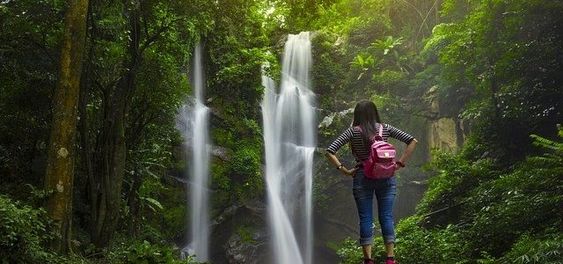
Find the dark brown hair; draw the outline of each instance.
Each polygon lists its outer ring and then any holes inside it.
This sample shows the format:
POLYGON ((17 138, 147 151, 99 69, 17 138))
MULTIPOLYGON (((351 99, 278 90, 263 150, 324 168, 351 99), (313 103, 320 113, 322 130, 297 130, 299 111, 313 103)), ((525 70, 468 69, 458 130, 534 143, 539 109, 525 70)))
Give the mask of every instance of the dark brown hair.
POLYGON ((358 126, 361 128, 364 141, 364 144, 367 146, 371 138, 378 133, 376 126, 376 122, 382 124, 376 105, 372 102, 367 100, 362 100, 356 104, 354 111, 354 115, 353 124, 354 127, 358 126))

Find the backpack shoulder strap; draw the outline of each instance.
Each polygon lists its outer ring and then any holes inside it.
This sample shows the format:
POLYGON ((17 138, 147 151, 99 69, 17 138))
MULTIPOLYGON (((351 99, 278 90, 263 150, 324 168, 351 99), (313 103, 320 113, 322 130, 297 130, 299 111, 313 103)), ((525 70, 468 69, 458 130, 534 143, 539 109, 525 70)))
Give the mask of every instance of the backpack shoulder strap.
POLYGON ((385 124, 381 123, 379 125, 379 133, 378 133, 380 137, 383 137, 383 129, 384 125, 385 124))

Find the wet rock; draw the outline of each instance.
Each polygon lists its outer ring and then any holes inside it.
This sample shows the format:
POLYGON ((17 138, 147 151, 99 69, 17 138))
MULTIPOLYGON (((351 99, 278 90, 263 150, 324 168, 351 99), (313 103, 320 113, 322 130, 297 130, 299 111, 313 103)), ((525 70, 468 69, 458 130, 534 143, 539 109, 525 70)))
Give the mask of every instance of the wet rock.
POLYGON ((216 217, 213 226, 213 233, 211 237, 213 245, 218 245, 211 249, 211 263, 270 263, 269 258, 270 249, 268 242, 268 235, 265 205, 263 201, 257 199, 241 205, 233 205, 226 208, 216 217))
POLYGON ((251 233, 243 233, 248 231, 238 231, 244 234, 237 234, 239 233, 232 234, 226 245, 226 250, 227 262, 233 264, 243 264, 266 263, 267 256, 263 253, 267 252, 266 243, 266 235, 261 231, 251 231, 251 233))

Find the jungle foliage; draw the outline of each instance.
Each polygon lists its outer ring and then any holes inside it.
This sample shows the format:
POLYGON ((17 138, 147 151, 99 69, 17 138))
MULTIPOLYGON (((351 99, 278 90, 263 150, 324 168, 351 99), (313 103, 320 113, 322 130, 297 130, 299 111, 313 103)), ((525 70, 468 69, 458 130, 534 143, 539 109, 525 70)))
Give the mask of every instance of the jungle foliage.
MULTIPOLYGON (((465 132, 463 146, 457 153, 434 152, 425 172, 416 171, 400 180, 424 180, 430 175, 427 192, 417 208, 416 214, 398 223, 397 257, 405 263, 556 263, 561 259, 563 239, 561 235, 562 165, 561 105, 563 96, 562 1, 537 0, 232 0, 211 1, 155 0, 89 0, 85 52, 80 86, 73 197, 71 255, 54 254, 45 247, 55 238, 42 201, 53 190, 43 190, 47 153, 54 106, 53 98, 58 75, 67 1, 57 0, 0 0, 0 238, 0 263, 191 263, 178 260, 179 253, 172 246, 184 236, 186 208, 182 179, 190 164, 186 162, 176 124, 177 111, 191 93, 189 78, 192 51, 197 43, 202 43, 207 81, 207 103, 212 110, 212 142, 221 148, 212 166, 213 217, 219 216, 230 207, 265 198, 261 168, 263 161, 259 106, 263 89, 260 82, 261 65, 268 60, 275 80, 285 35, 305 30, 314 32, 313 78, 320 116, 326 117, 319 126, 319 146, 325 146, 351 121, 349 110, 358 99, 371 98, 382 111, 383 120, 411 131, 419 131, 420 123, 445 117, 463 121, 465 132), (437 95, 440 112, 429 111, 428 94, 437 95)), ((351 238, 335 249, 343 263, 357 263, 362 254, 351 238)), ((315 181, 316 205, 321 214, 328 196, 324 191, 339 179, 324 176, 323 181, 315 181)), ((246 242, 253 242, 247 227, 235 227, 246 242)), ((421 158, 410 163, 417 167, 427 161, 421 158)), ((424 133, 414 135, 423 140, 424 133)))
MULTIPOLYGON (((176 263, 179 253, 171 248, 177 238, 182 240, 186 210, 183 184, 178 180, 185 176, 181 172, 191 165, 185 162, 181 138, 176 128, 176 116, 181 105, 190 99, 189 73, 192 66, 190 56, 197 42, 205 47, 206 73, 211 77, 208 81, 208 101, 213 110, 214 142, 225 149, 227 161, 217 160, 230 165, 214 171, 213 187, 218 193, 214 214, 219 214, 225 206, 261 195, 262 184, 260 172, 261 138, 257 122, 261 95, 260 74, 261 64, 268 55, 269 39, 264 26, 264 2, 235 0, 217 2, 207 1, 119 1, 89 0, 86 36, 78 109, 77 141, 73 197, 72 250, 80 261, 120 263, 176 263), (237 138, 248 138, 246 144, 240 145, 237 138)), ((66 1, 33 1, 0 1, 0 167, 2 202, 2 209, 8 212, 1 216, 21 215, 21 210, 31 211, 29 222, 14 223, 2 221, 2 226, 10 236, 21 235, 3 245, 0 262, 12 262, 20 255, 26 262, 43 263, 58 257, 44 248, 54 238, 48 233, 49 221, 42 212, 43 205, 29 196, 30 189, 43 189, 47 147, 54 105, 54 90, 57 79, 64 18, 67 7, 66 1), (24 232, 25 226, 34 226, 24 232)))
MULTIPOLYGON (((424 91, 421 87, 436 86, 444 110, 443 114, 460 118, 469 124, 470 132, 458 154, 435 151, 431 162, 425 166, 430 176, 428 190, 417 207, 416 214, 401 221, 398 225, 397 255, 401 261, 409 263, 558 263, 561 258, 563 242, 560 232, 562 215, 559 209, 563 198, 561 142, 561 105, 563 94, 561 74, 563 54, 558 46, 563 40, 560 28, 563 5, 557 1, 442 1, 437 22, 430 34, 414 47, 415 55, 406 61, 421 65, 405 75, 411 96, 424 91)), ((344 263, 354 263, 362 259, 358 247, 350 240, 343 243, 338 252, 344 263)), ((379 62, 374 53, 363 51, 351 62, 358 68, 364 70, 379 62)), ((377 42, 387 43, 388 53, 395 47, 391 38, 377 42)), ((392 37, 397 41, 413 35, 392 37)), ((375 72, 375 76, 384 74, 385 70, 375 72)), ((376 246, 382 242, 376 239, 376 246)))

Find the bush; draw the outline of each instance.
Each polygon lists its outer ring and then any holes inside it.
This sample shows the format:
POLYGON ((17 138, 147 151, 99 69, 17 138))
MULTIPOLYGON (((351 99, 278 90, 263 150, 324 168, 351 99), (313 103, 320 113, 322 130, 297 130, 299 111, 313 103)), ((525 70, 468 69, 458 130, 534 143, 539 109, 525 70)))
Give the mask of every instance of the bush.
MULTIPOLYGON (((363 259, 363 255, 361 247, 358 243, 358 241, 350 238, 346 238, 339 247, 336 248, 336 252, 340 259, 342 264, 351 264, 362 263, 363 259)), ((372 257, 376 263, 383 262, 385 254, 383 239, 381 236, 376 234, 374 238, 372 249, 372 257)))
POLYGON ((430 221, 434 225, 441 225, 445 226, 459 220, 461 207, 472 190, 482 182, 486 182, 495 177, 498 173, 493 169, 493 165, 491 161, 487 159, 482 160, 472 163, 465 159, 460 155, 454 155, 447 153, 434 152, 434 158, 428 166, 429 169, 437 174, 429 179, 429 187, 423 198, 417 206, 417 212, 420 214, 429 214, 439 211, 443 212, 439 214, 432 214, 430 221))
POLYGON ((524 264, 531 263, 561 263, 563 248, 563 234, 555 232, 553 234, 545 235, 536 235, 536 236, 528 234, 524 235, 515 243, 510 252, 509 252, 502 258, 503 262, 510 263, 524 264))
POLYGON ((442 229, 426 229, 419 225, 423 217, 417 216, 412 216, 402 220, 397 227, 397 238, 396 253, 400 261, 406 263, 464 263, 464 243, 460 234, 460 229, 454 225, 449 225, 442 229))
POLYGON ((261 152, 258 145, 249 143, 247 144, 242 144, 236 149, 232 158, 229 162, 228 172, 229 172, 232 182, 232 190, 236 195, 235 201, 244 201, 259 196, 263 193, 263 182, 261 174, 261 152))
POLYGON ((475 241, 484 249, 498 256, 510 250, 512 244, 522 235, 528 232, 539 233, 553 226, 561 226, 561 213, 559 209, 563 199, 562 191, 563 187, 560 178, 563 173, 563 144, 536 137, 536 143, 547 151, 543 156, 529 157, 524 161, 514 166, 514 170, 510 173, 502 174, 492 181, 485 183, 474 189, 468 201, 466 210, 467 218, 472 218, 473 223, 469 230, 475 237, 480 237, 480 241, 475 241), (551 147, 546 148, 545 144, 551 147))
POLYGON ((544 151, 544 155, 530 157, 504 171, 494 170, 490 160, 482 160, 472 163, 462 159, 461 155, 449 156, 440 154, 433 164, 438 175, 431 179, 429 189, 419 207, 416 215, 402 220, 397 227, 397 256, 406 263, 555 263, 559 260, 562 249, 562 236, 554 230, 562 225, 560 205, 563 201, 563 187, 560 178, 563 173, 563 143, 553 141, 533 135, 536 145, 544 151))
POLYGON ((57 256, 45 250, 42 246, 49 241, 53 236, 48 231, 48 223, 46 214, 43 209, 37 209, 13 200, 6 196, 0 194, 0 238, 0 263, 56 263, 63 262, 57 256))
POLYGON ((141 241, 132 241, 131 244, 127 244, 123 243, 118 246, 113 248, 107 255, 109 263, 122 264, 191 264, 196 263, 190 258, 183 260, 176 259, 180 252, 174 251, 170 246, 159 244, 152 244, 145 240, 141 241))
POLYGON ((341 259, 341 264, 352 264, 361 263, 361 262, 363 258, 363 254, 361 248, 358 244, 358 241, 350 238, 346 238, 342 243, 336 252, 337 254, 341 259))

